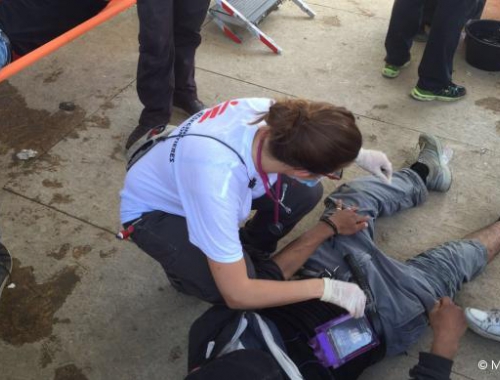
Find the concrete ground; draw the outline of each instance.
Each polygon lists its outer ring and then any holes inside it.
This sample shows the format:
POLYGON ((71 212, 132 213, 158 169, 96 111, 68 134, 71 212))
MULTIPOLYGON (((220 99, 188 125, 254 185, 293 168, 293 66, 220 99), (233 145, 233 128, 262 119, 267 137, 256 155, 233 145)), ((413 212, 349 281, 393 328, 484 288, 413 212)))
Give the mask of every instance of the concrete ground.
MULTIPOLYGON (((117 241, 119 194, 124 175, 124 142, 136 123, 141 107, 135 91, 135 72, 138 55, 136 10, 131 9, 0 85, 0 223, 3 240, 14 254, 14 289, 6 289, 0 303, 0 378, 7 380, 90 380, 181 379, 185 375, 187 356, 187 333, 191 323, 208 305, 173 291, 159 265, 129 242, 117 241), (38 151, 36 157, 25 162, 14 155, 24 148, 38 151), (59 110, 60 102, 72 101, 77 107, 71 112, 59 110)), ((289 1, 260 25, 285 51, 277 57, 245 32, 245 44, 237 45, 225 38, 212 21, 203 26, 203 42, 197 54, 197 78, 200 98, 210 105, 229 98, 256 96, 276 97, 293 96, 323 100, 346 106, 356 114, 365 138, 365 146, 385 151, 398 169, 414 159, 419 132, 438 134, 455 152, 451 163, 455 183, 447 194, 432 194, 427 204, 378 223, 377 240, 390 256, 405 260, 429 247, 477 229, 495 220, 500 214, 500 74, 477 70, 465 63, 463 42, 456 55, 454 79, 470 90, 466 100, 453 104, 415 102, 407 95, 417 79, 417 67, 424 45, 414 45, 412 65, 396 80, 386 80, 379 75, 384 56, 383 45, 393 0, 310 0, 318 18, 311 20, 289 1)), ((467 332, 455 363, 453 379, 499 379, 500 370, 491 369, 491 361, 500 361, 500 345, 467 332), (479 359, 490 363, 487 370, 478 370, 479 359)), ((500 307, 500 258, 472 283, 465 286, 457 300, 461 306, 500 307)), ((428 349, 431 337, 429 333, 405 356, 388 359, 368 370, 362 379, 404 379, 420 351, 428 349)), ((296 230, 295 237, 317 218, 321 206, 296 230)), ((363 173, 354 167, 346 172, 347 181, 363 173)), ((490 17, 500 18, 498 8, 489 8, 490 17)), ((187 116, 176 112, 173 122, 181 122, 187 116)))

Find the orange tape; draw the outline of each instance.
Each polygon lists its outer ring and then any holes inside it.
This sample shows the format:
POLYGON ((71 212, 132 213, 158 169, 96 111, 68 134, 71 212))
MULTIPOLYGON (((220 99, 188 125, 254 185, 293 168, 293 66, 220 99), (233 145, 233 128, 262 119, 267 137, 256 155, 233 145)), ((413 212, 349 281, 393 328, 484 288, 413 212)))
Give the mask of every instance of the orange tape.
POLYGON ((87 32, 92 29, 115 16, 135 4, 137 0, 110 0, 109 4, 99 13, 90 19, 40 47, 30 53, 25 55, 1 69, 0 70, 0 82, 7 79, 27 67, 31 65, 40 59, 48 55, 87 32))

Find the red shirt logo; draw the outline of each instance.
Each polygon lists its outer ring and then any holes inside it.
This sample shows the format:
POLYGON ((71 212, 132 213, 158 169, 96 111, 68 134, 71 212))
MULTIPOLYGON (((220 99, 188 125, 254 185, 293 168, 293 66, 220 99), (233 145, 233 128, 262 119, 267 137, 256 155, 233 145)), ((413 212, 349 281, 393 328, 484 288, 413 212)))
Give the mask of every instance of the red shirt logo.
POLYGON ((205 112, 198 122, 199 123, 201 123, 208 119, 208 118, 213 119, 225 113, 229 105, 234 106, 238 104, 238 101, 234 100, 230 100, 220 104, 206 111, 205 112))

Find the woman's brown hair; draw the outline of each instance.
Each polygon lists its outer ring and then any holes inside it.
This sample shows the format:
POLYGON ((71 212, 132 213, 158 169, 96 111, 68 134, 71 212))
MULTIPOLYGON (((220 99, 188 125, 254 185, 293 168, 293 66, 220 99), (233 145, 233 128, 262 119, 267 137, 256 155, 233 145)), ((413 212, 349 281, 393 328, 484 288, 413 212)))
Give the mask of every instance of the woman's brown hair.
POLYGON ((289 99, 275 102, 266 114, 259 118, 255 123, 263 121, 270 127, 268 138, 270 153, 278 160, 294 168, 304 169, 313 174, 323 174, 330 173, 341 168, 347 164, 355 160, 362 145, 362 135, 356 124, 353 114, 343 107, 338 107, 325 102, 314 102, 301 99, 289 99))

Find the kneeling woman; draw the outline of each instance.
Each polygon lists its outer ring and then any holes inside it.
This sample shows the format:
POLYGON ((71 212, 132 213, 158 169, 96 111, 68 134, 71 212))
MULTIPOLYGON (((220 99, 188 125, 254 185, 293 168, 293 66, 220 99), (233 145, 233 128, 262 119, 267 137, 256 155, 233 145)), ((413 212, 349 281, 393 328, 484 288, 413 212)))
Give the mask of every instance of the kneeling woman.
POLYGON ((366 218, 357 214, 355 209, 341 209, 328 219, 320 221, 273 257, 278 240, 287 234, 321 199, 323 189, 319 179, 326 177, 339 179, 342 169, 356 160, 363 167, 379 175, 384 168, 390 179, 390 163, 382 152, 361 150, 362 137, 351 112, 327 103, 298 100, 276 100, 256 98, 232 100, 196 114, 171 133, 170 138, 157 144, 133 165, 127 174, 121 196, 121 221, 126 228, 134 223, 133 242, 161 264, 174 288, 182 292, 212 303, 226 303, 229 307, 247 309, 283 305, 316 298, 342 306, 355 316, 363 315, 365 296, 357 285, 328 279, 312 279, 297 281, 286 281, 297 271, 320 243, 336 234, 352 234, 366 227, 366 218), (256 210, 255 215, 240 228, 252 210, 256 210))

